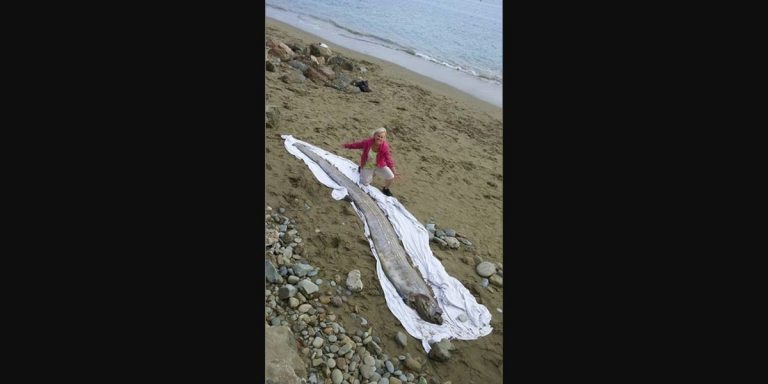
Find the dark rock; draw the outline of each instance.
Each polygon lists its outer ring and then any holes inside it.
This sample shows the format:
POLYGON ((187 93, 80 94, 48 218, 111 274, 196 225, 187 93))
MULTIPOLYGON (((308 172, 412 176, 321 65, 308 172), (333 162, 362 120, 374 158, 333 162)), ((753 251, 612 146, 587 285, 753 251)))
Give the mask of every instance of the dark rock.
POLYGON ((271 72, 275 72, 275 64, 270 61, 266 61, 265 66, 266 70, 271 72))
POLYGON ((308 65, 300 61, 296 60, 292 60, 287 63, 287 64, 292 67, 302 72, 304 72, 308 67, 308 65))

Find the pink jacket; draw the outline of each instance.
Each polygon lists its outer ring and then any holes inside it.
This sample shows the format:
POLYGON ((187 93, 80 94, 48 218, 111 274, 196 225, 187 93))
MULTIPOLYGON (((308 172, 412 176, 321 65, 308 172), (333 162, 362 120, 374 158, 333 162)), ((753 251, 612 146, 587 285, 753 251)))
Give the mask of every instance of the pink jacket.
MULTIPOLYGON (((369 152, 374 142, 373 136, 372 137, 356 142, 343 144, 343 148, 354 149, 358 149, 362 148, 363 150, 360 161, 361 168, 364 167, 368 158, 369 152)), ((376 166, 381 167, 388 166, 394 173, 394 163, 391 156, 388 144, 385 139, 381 144, 376 157, 376 166)))

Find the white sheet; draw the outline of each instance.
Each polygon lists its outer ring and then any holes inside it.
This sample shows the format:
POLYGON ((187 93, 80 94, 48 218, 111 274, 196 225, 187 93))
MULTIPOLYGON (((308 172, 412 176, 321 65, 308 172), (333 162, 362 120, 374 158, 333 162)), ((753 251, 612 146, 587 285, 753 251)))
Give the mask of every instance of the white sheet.
POLYGON ((333 189, 332 197, 338 201, 347 195, 346 188, 340 186, 335 182, 315 163, 293 145, 301 142, 335 166, 345 175, 358 185, 375 200, 377 204, 387 215, 410 258, 434 293, 440 307, 443 311, 443 325, 437 325, 422 320, 415 310, 406 305, 384 273, 363 216, 353 202, 352 205, 365 226, 365 233, 377 263, 377 274, 383 290, 388 307, 410 335, 422 341, 422 345, 426 352, 431 350, 430 344, 437 342, 444 338, 466 340, 473 340, 486 335, 493 331, 490 325, 491 315, 485 306, 478 304, 473 295, 455 278, 448 275, 440 261, 433 254, 429 246, 428 230, 404 208, 395 197, 388 197, 375 187, 360 185, 357 164, 345 158, 335 155, 310 144, 296 139, 289 135, 282 135, 287 151, 305 162, 318 180, 323 184, 333 189), (460 314, 465 314, 467 319, 464 323, 457 319, 460 314))

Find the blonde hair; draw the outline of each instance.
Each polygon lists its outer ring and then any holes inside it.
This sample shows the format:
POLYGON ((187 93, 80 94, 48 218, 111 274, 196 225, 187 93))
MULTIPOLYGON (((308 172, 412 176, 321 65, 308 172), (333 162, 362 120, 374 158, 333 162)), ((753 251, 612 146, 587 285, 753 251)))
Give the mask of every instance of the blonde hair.
POLYGON ((381 127, 376 129, 372 132, 372 136, 373 136, 377 133, 379 132, 383 132, 385 133, 387 132, 385 128, 383 127, 381 127))

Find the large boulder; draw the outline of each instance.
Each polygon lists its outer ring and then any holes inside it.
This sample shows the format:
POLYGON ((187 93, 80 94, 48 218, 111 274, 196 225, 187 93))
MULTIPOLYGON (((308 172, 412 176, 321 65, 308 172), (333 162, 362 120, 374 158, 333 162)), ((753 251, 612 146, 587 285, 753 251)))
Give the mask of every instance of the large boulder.
POLYGON ((307 372, 304 363, 298 353, 294 336, 289 327, 283 326, 270 327, 265 325, 265 382, 292 384, 298 384, 302 382, 302 378, 307 378, 307 372))

